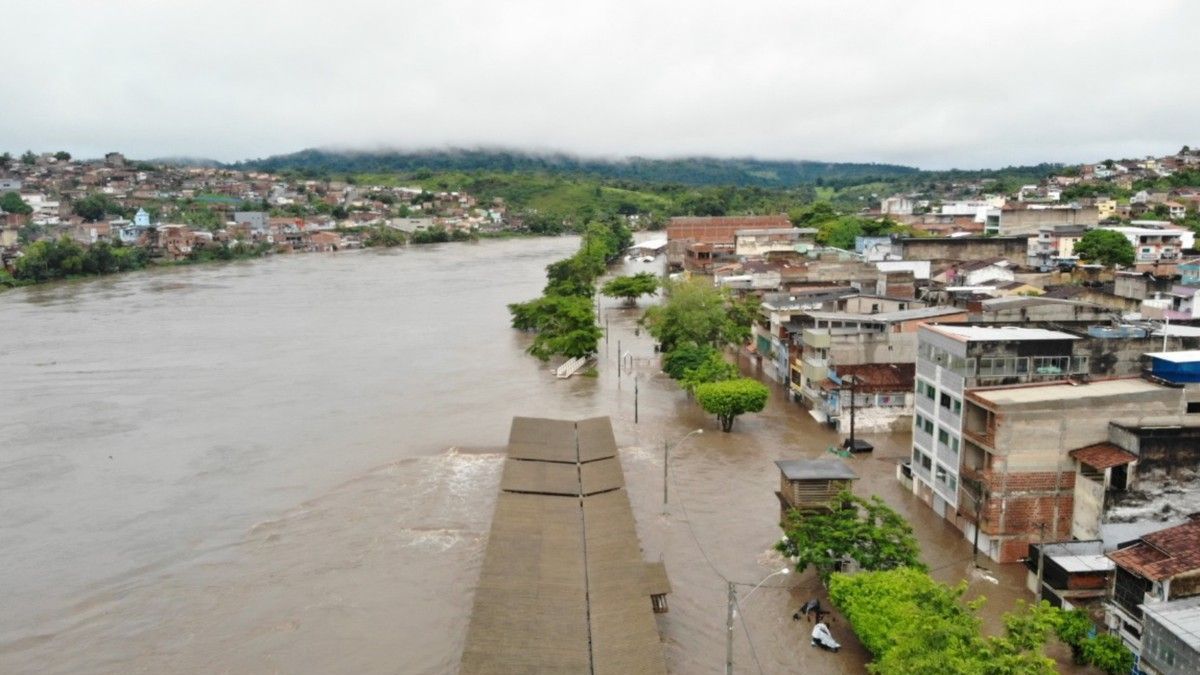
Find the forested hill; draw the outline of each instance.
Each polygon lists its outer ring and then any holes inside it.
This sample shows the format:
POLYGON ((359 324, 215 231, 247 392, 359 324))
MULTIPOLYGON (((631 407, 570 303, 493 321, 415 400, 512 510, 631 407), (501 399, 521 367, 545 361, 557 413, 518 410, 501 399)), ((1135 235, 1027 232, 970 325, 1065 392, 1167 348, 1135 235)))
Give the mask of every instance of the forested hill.
POLYGON ((240 162, 234 168, 279 172, 290 170, 313 176, 333 174, 447 172, 539 172, 604 179, 699 186, 724 185, 776 188, 816 184, 847 185, 912 176, 920 172, 916 168, 897 165, 868 163, 830 163, 811 161, 773 161, 753 159, 723 159, 703 157, 668 159, 631 158, 620 160, 585 158, 563 154, 541 154, 512 151, 463 149, 416 152, 348 152, 308 149, 296 153, 240 162))

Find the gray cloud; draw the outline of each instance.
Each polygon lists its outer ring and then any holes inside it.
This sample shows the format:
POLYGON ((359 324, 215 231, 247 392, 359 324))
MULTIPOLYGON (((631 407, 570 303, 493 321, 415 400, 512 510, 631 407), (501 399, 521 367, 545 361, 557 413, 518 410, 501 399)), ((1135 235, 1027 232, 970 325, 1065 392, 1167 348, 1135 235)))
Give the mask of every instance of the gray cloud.
POLYGON ((659 156, 701 154, 907 163, 931 168, 992 166, 1043 161, 1085 161, 1175 150, 1181 143, 1199 144, 1200 74, 1200 3, 1180 1, 1002 2, 875 1, 668 2, 615 0, 600 3, 527 0, 479 2, 135 1, 20 1, 5 3, 5 66, 0 67, 0 149, 65 149, 89 157, 116 148, 134 156, 195 155, 231 160, 321 146, 372 148, 487 144, 594 154, 659 156))

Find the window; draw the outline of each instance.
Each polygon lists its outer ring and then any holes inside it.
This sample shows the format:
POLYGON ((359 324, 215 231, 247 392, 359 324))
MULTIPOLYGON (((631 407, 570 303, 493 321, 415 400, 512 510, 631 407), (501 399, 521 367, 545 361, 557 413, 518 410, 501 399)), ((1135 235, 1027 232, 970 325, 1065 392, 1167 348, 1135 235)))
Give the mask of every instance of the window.
POLYGON ((938 430, 938 442, 944 445, 948 445, 950 439, 949 434, 946 429, 939 427, 938 430))
POLYGON ((955 415, 961 415, 962 409, 962 400, 955 398, 952 401, 952 410, 955 415))
POLYGON ((924 419, 922 415, 916 414, 914 418, 915 424, 915 429, 919 430, 923 429, 924 425, 924 419))
POLYGON ((922 453, 921 456, 921 465, 926 471, 930 471, 932 466, 931 458, 929 456, 922 453))
POLYGON ((946 483, 947 473, 944 467, 939 464, 936 468, 935 475, 936 480, 944 484, 946 483))
POLYGON ((956 491, 957 487, 957 480, 955 476, 949 475, 947 479, 947 485, 950 491, 956 491))
POLYGON ((957 455, 959 451, 959 442, 960 444, 959 438, 955 437, 951 437, 950 442, 950 448, 952 452, 957 455))
POLYGON ((942 408, 951 409, 951 404, 952 398, 948 393, 943 392, 940 396, 940 404, 942 408))
POLYGON ((924 421, 924 429, 925 433, 932 435, 934 428, 933 421, 926 419, 924 421))

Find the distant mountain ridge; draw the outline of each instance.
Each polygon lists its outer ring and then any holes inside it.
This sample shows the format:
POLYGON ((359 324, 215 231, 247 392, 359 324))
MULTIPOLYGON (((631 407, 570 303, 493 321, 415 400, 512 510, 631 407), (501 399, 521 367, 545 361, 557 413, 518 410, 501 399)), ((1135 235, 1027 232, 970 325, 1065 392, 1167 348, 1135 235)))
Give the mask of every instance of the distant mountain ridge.
POLYGON ((424 170, 435 172, 460 171, 537 172, 580 175, 597 178, 699 186, 714 185, 733 185, 747 187, 779 188, 827 182, 864 182, 874 179, 896 178, 921 173, 916 167, 875 163, 839 163, 802 160, 792 161, 739 158, 690 157, 667 159, 640 158, 610 159, 588 158, 559 153, 542 153, 487 149, 459 149, 416 151, 345 151, 306 149, 299 152, 234 163, 232 168, 277 172, 288 170, 314 174, 343 173, 414 173, 424 170))

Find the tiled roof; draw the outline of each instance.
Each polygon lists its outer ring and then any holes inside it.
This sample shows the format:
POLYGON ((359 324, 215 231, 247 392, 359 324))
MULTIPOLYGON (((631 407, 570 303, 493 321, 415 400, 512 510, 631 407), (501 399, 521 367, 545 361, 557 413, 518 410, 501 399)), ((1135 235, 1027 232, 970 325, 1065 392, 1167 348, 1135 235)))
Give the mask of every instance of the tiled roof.
MULTIPOLYGON (((914 386, 915 364, 911 363, 901 363, 899 364, 872 364, 836 366, 832 368, 843 381, 847 381, 850 376, 854 378, 856 391, 864 393, 885 392, 892 392, 900 390, 909 390, 914 386)), ((839 388, 831 381, 827 381, 821 386, 833 389, 839 388)))
POLYGON ((1138 457, 1111 443, 1099 443, 1070 451, 1070 456, 1096 469, 1101 470, 1135 461, 1138 457))
POLYGON ((1200 570, 1200 521, 1195 519, 1183 524, 1144 535, 1139 543, 1107 554, 1116 564, 1151 581, 1168 579, 1185 572, 1200 570))

